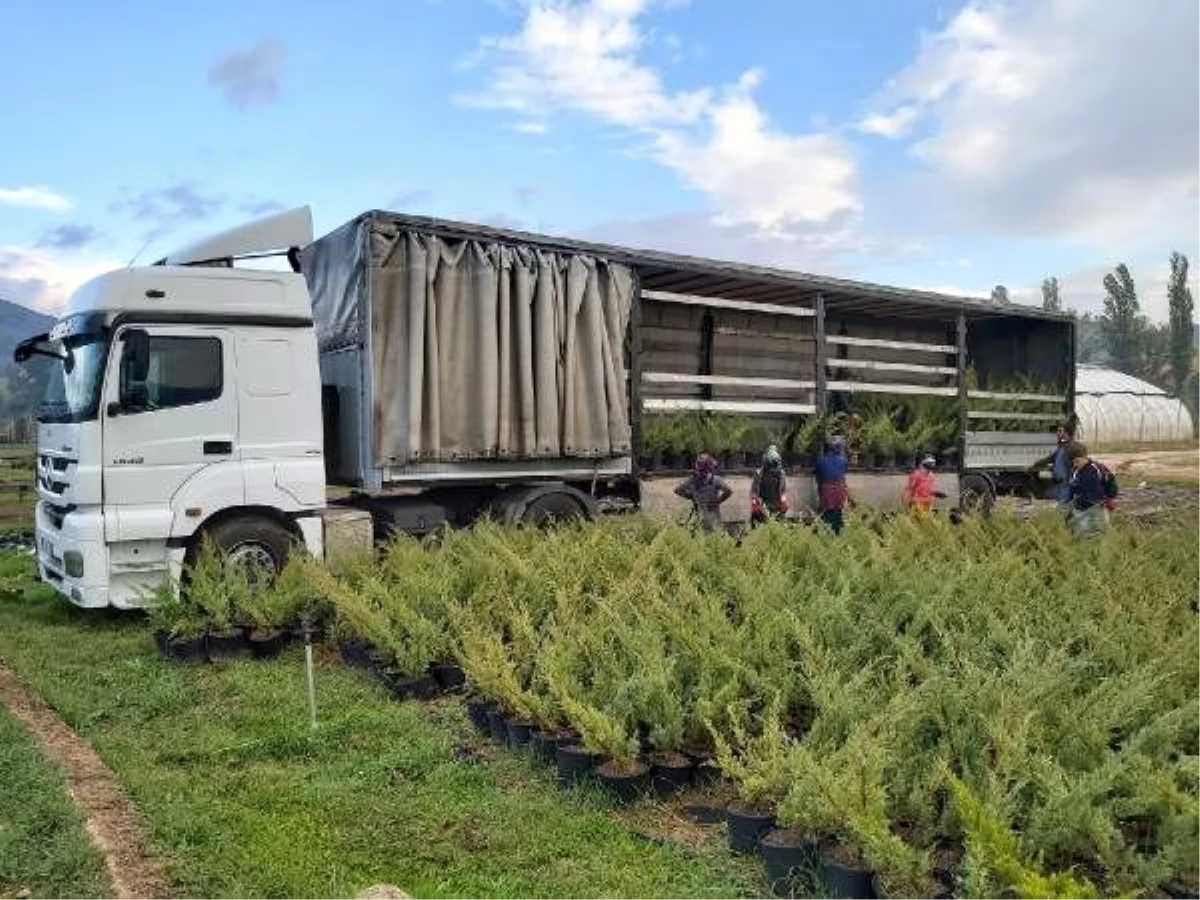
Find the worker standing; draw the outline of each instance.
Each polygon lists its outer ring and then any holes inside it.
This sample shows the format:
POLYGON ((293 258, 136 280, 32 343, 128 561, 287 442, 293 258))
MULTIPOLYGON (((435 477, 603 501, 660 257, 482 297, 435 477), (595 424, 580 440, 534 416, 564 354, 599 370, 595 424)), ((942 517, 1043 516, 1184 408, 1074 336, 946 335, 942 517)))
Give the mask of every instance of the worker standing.
POLYGON ((699 515, 701 526, 708 532, 720 526, 720 506, 732 495, 732 491, 724 480, 717 475, 717 460, 708 453, 702 453, 695 462, 692 475, 674 489, 675 494, 691 501, 694 509, 699 515))
POLYGON ((850 499, 847 483, 848 460, 846 455, 844 439, 838 435, 830 435, 825 438, 823 452, 819 454, 815 462, 814 472, 818 491, 818 508, 820 517, 832 530, 836 534, 840 534, 844 526, 844 508, 850 499))
POLYGON ((1072 472, 1069 482, 1069 506, 1067 521, 1070 528, 1078 538, 1105 531, 1108 527, 1110 498, 1115 495, 1115 481, 1111 491, 1106 488, 1106 481, 1111 480, 1111 475, 1102 467, 1090 458, 1086 448, 1082 443, 1072 442, 1067 447, 1072 472))
POLYGON ((1032 474, 1049 464, 1055 485, 1054 498, 1061 508, 1069 507, 1071 500, 1070 482, 1073 472, 1067 449, 1072 441, 1071 431, 1067 422, 1059 422, 1056 427, 1056 446, 1053 452, 1034 463, 1026 470, 1032 474))
POLYGON ((778 518, 784 516, 789 508, 786 492, 787 486, 781 455, 777 447, 772 444, 765 450, 761 466, 753 476, 750 489, 751 515, 752 525, 760 524, 771 518, 778 518))
POLYGON ((903 496, 904 503, 911 510, 922 515, 931 511, 935 498, 945 497, 945 494, 937 490, 933 471, 936 465, 936 458, 930 454, 925 454, 908 477, 903 496))

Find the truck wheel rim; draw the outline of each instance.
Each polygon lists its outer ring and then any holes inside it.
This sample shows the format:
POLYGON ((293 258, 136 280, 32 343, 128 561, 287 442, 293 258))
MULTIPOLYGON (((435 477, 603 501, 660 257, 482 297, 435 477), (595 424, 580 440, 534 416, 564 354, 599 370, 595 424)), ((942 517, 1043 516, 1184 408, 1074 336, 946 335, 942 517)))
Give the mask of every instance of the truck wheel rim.
POLYGON ((265 576, 265 580, 269 582, 277 573, 276 563, 268 548, 261 544, 248 542, 236 545, 226 554, 230 563, 243 569, 252 581, 257 581, 259 577, 265 576))

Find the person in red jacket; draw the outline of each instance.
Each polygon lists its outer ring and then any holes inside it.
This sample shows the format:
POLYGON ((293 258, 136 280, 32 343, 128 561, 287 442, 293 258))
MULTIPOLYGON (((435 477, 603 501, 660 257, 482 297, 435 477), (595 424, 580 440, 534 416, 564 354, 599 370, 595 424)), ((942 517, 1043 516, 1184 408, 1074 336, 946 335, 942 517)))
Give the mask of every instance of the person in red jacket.
POLYGON ((926 453, 909 476, 904 491, 903 499, 907 507, 914 511, 924 513, 931 510, 934 499, 938 497, 945 497, 944 493, 937 491, 933 471, 937 460, 931 455, 926 453))

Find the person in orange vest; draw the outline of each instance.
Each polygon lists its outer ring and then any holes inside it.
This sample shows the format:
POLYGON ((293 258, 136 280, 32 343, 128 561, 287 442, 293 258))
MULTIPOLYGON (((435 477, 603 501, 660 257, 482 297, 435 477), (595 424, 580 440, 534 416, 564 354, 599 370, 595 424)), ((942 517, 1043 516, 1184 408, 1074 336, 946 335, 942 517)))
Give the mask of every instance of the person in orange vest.
POLYGON ((930 454, 925 454, 909 476, 905 487, 903 497, 905 505, 912 511, 926 513, 930 511, 935 498, 945 498, 945 494, 937 490, 933 471, 936 465, 936 458, 930 454))

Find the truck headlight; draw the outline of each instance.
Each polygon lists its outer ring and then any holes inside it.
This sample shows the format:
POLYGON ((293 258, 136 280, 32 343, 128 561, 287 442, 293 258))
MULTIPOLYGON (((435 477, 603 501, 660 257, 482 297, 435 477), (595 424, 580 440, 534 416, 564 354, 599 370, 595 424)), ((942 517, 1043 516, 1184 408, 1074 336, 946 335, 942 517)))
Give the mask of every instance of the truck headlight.
POLYGON ((84 564, 82 552, 75 550, 69 550, 63 553, 63 563, 66 574, 71 577, 78 578, 82 577, 84 573, 84 564))

